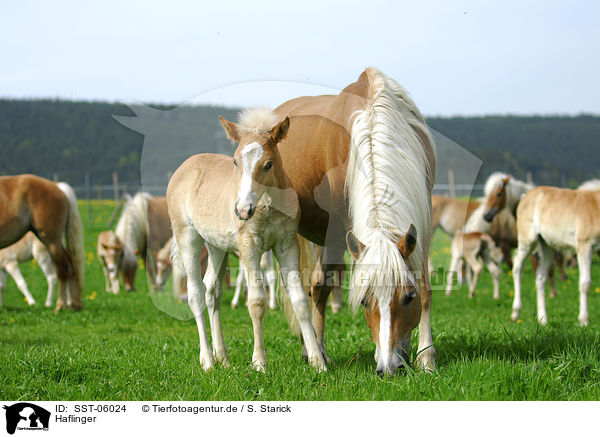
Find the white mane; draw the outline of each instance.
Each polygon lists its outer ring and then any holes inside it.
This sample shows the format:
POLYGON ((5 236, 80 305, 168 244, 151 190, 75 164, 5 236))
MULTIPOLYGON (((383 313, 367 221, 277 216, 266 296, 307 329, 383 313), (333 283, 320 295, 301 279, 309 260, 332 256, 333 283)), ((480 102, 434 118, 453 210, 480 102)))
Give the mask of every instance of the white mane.
POLYGON ((590 191, 600 190, 600 179, 591 179, 593 180, 586 181, 580 185, 577 189, 577 190, 581 190, 590 191))
POLYGON ((239 127, 244 131, 257 133, 270 131, 277 123, 280 119, 271 109, 264 107, 258 107, 243 110, 239 115, 238 122, 239 127))
POLYGON ((128 250, 135 254, 146 246, 147 236, 147 201, 151 196, 151 194, 139 192, 127 203, 123 212, 116 226, 115 233, 128 250))
POLYGON ((511 212, 514 211, 522 196, 528 191, 534 188, 534 185, 519 180, 506 173, 498 172, 494 172, 487 178, 484 188, 484 194, 486 198, 491 194, 502 184, 502 180, 509 176, 511 176, 506 189, 507 200, 506 201, 506 206, 511 212))
MULTIPOLYGON (((350 290, 349 301, 351 308, 356 310, 364 299, 375 298, 380 301, 390 300, 398 284, 414 283, 414 277, 397 247, 398 242, 413 223, 417 230, 417 246, 409 260, 409 265, 420 270, 424 251, 429 245, 431 222, 431 210, 430 191, 433 181, 427 179, 436 170, 429 168, 428 159, 417 132, 422 132, 434 148, 434 144, 422 115, 402 87, 384 74, 373 69, 374 74, 370 74, 371 99, 364 110, 359 111, 352 126, 350 152, 346 182, 352 228, 355 235, 365 246, 354 266, 353 282, 350 290), (366 296, 370 289, 372 296, 366 296)), ((419 284, 415 284, 419 292, 419 284)))

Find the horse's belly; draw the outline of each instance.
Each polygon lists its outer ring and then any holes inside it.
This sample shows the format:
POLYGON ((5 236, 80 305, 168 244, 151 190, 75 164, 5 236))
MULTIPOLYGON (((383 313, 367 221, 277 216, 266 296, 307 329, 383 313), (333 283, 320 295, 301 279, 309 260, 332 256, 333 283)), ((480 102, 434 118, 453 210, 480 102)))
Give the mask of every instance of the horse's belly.
POLYGON ((230 251, 238 251, 238 237, 237 230, 233 228, 224 229, 222 228, 204 224, 195 227, 200 235, 206 242, 223 250, 230 251))

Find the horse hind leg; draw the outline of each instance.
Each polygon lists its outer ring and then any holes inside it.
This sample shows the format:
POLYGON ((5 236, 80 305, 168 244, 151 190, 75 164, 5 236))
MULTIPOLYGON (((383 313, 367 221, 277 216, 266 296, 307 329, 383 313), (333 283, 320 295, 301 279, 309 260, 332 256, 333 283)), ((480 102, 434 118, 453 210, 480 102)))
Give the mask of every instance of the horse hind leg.
POLYGON ((44 245, 37 248, 34 245, 34 250, 33 255, 45 276, 48 286, 48 291, 45 303, 45 307, 51 307, 54 301, 54 295, 57 284, 57 275, 55 267, 51 257, 44 245))

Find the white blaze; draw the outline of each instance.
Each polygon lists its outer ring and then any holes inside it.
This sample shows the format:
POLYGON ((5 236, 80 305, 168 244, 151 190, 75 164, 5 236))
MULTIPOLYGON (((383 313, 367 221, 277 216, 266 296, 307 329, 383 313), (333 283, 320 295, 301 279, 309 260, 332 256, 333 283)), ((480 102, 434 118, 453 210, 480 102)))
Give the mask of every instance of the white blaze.
POLYGON ((252 175, 256 166, 264 152, 262 145, 256 142, 254 142, 247 145, 243 150, 241 154, 242 176, 237 198, 237 204, 240 209, 249 207, 251 204, 255 206, 258 199, 256 194, 252 189, 252 175))

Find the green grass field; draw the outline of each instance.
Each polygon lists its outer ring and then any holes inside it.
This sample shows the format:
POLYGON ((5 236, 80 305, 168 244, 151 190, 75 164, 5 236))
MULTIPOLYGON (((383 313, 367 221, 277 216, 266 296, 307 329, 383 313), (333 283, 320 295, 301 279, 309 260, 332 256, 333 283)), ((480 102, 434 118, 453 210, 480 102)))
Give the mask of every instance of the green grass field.
MULTIPOLYGON (((94 254, 97 234, 104 229, 113 207, 111 202, 93 202, 93 225, 88 224, 88 207, 82 204, 81 211, 86 233, 87 264, 84 309, 79 314, 66 311, 57 314, 41 305, 45 300, 46 284, 42 272, 32 263, 23 264, 22 271, 39 305, 29 308, 11 278, 5 296, 5 304, 0 310, 0 398, 10 400, 600 400, 600 263, 593 266, 590 300, 590 327, 577 327, 578 298, 576 269, 568 269, 568 281, 558 283, 560 295, 547 301, 550 324, 541 328, 534 320, 535 303, 533 275, 529 263, 525 269, 522 319, 517 324, 510 321, 512 278, 505 269, 501 284, 501 299, 496 301, 491 298, 491 278, 487 272, 482 274, 474 300, 467 299, 466 287, 447 298, 442 291, 434 291, 432 323, 438 373, 430 374, 409 370, 393 378, 381 379, 375 375, 374 345, 362 314, 352 316, 346 308, 339 314, 328 314, 326 329, 328 352, 333 361, 327 373, 317 374, 302 360, 300 342, 290 334, 281 311, 269 311, 265 320, 265 338, 268 360, 267 374, 252 371, 252 327, 246 307, 230 310, 231 290, 225 290, 222 309, 225 338, 232 366, 205 373, 200 368, 197 330, 194 321, 181 321, 158 310, 148 293, 143 272, 138 272, 136 292, 112 295, 105 292, 101 268, 94 254)), ((447 266, 449 259, 449 239, 438 232, 432 249, 435 266, 447 266)), ((171 294, 169 290, 155 297, 160 301, 171 303, 171 294)), ((186 313, 186 304, 172 303, 175 310, 186 313)), ((413 335, 412 360, 416 354, 417 331, 413 335)))

